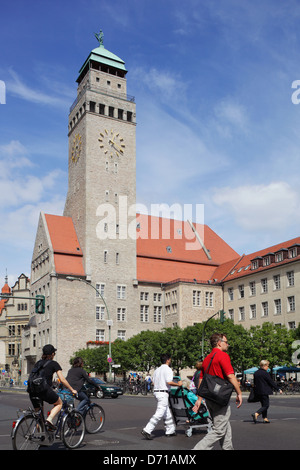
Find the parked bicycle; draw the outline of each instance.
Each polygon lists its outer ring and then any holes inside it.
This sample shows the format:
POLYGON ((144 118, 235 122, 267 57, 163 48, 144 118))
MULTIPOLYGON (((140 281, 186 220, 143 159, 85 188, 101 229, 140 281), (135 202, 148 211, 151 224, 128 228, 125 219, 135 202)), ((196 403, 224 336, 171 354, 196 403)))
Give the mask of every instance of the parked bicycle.
POLYGON ((85 421, 82 414, 75 410, 72 403, 74 399, 70 392, 59 392, 63 401, 63 405, 61 410, 58 415, 54 432, 47 427, 45 417, 42 408, 42 404, 40 401, 40 410, 37 412, 30 408, 22 412, 18 419, 14 421, 11 435, 12 439, 12 445, 14 450, 38 450, 40 446, 51 446, 57 438, 61 440, 67 448, 72 449, 79 447, 83 440, 85 433, 85 421))

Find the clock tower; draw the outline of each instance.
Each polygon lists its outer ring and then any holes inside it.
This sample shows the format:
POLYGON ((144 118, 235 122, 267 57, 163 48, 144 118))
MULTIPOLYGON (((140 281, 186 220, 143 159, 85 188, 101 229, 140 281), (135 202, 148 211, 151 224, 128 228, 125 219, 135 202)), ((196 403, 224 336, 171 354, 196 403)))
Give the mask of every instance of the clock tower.
MULTIPOLYGON (((103 46, 103 34, 101 30, 96 36, 100 46, 93 49, 79 71, 77 97, 71 108, 69 116, 69 173, 68 192, 65 206, 64 215, 72 218, 83 254, 83 262, 87 280, 100 291, 106 302, 110 315, 111 339, 130 337, 136 331, 137 307, 135 283, 136 275, 136 241, 128 229, 134 226, 136 195, 136 114, 134 98, 127 95, 126 70, 124 61, 103 46)), ((86 301, 79 308, 89 309, 90 340, 108 341, 107 316, 101 297, 86 286, 86 301), (94 313, 94 322, 90 314, 91 309, 94 313)))

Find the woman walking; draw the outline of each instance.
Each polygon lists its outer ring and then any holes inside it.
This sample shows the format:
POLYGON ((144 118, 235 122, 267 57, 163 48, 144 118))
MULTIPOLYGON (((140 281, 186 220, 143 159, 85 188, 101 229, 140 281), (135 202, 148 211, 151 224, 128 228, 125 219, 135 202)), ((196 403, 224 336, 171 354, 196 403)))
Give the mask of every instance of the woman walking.
POLYGON ((258 400, 261 404, 261 407, 256 412, 252 414, 253 420, 256 424, 258 416, 262 415, 263 421, 266 424, 270 423, 267 417, 268 410, 269 406, 269 395, 273 395, 273 389, 282 393, 282 392, 277 385, 272 379, 270 375, 267 371, 269 367, 269 361, 263 359, 260 363, 260 368, 254 374, 254 388, 255 394, 258 400))

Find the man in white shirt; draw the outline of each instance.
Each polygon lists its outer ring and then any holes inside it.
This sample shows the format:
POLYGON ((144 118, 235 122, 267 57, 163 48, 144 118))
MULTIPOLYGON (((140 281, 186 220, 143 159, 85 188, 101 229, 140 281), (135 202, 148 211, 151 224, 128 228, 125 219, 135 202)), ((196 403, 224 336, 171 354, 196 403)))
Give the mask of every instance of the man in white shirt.
POLYGON ((164 420, 166 436, 172 436, 176 435, 175 428, 175 424, 169 405, 169 391, 171 386, 181 386, 183 381, 175 382, 173 380, 173 373, 170 367, 171 362, 171 358, 169 354, 162 354, 161 359, 162 364, 159 368, 155 370, 153 377, 154 389, 154 395, 157 401, 157 406, 155 414, 151 418, 146 426, 141 432, 146 439, 152 439, 153 437, 151 433, 162 418, 164 420))

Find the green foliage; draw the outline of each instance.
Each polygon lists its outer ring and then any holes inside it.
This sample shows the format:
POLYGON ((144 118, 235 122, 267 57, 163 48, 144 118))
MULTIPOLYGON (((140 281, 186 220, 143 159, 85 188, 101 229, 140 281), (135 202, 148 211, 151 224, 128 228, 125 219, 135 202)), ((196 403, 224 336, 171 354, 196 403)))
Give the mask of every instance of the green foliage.
MULTIPOLYGON (((115 364, 120 364, 119 372, 126 372, 130 370, 136 370, 148 372, 160 365, 160 355, 165 352, 169 353, 172 357, 172 367, 178 376, 181 370, 187 367, 193 368, 201 355, 202 332, 204 327, 204 323, 193 326, 189 326, 184 329, 178 327, 166 328, 161 331, 144 331, 132 337, 126 341, 117 340, 112 343, 112 357, 115 364)), ((205 329, 204 348, 205 355, 209 353, 211 349, 209 338, 215 332, 226 334, 230 346, 228 351, 233 366, 236 372, 242 371, 250 367, 259 365, 260 360, 265 359, 270 360, 270 367, 277 365, 290 365, 293 351, 292 344, 296 337, 300 337, 299 330, 298 335, 285 327, 266 322, 261 326, 252 327, 248 330, 230 320, 225 320, 222 325, 218 319, 212 318, 206 325, 205 329)), ((98 374, 108 372, 108 364, 107 360, 108 350, 108 345, 102 345, 94 348, 77 351, 73 356, 81 356, 84 361, 86 370, 98 374)))

